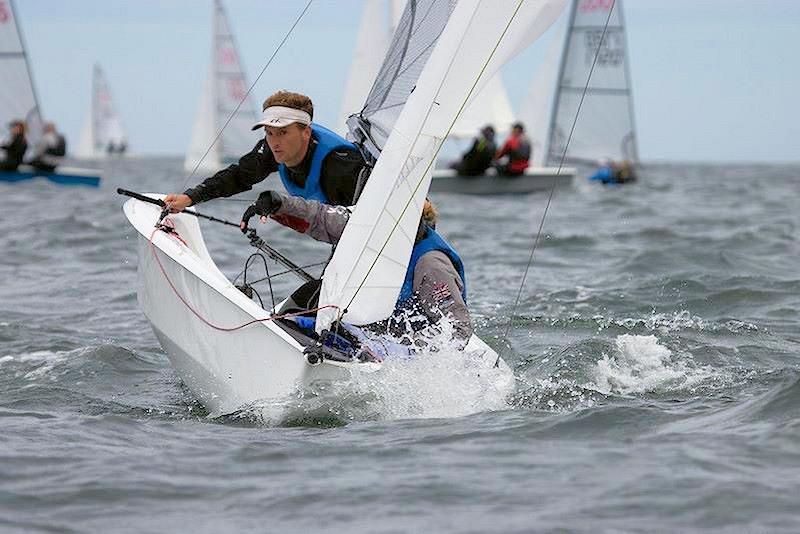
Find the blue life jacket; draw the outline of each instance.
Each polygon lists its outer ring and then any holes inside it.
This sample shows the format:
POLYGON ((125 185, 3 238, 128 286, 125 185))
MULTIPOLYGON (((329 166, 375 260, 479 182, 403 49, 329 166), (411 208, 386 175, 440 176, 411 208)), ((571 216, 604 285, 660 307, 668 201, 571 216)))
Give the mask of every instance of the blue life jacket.
POLYGON ((410 261, 408 267, 403 285, 400 292, 397 305, 399 307, 412 296, 413 288, 414 270, 419 259, 428 252, 435 250, 441 251, 447 255, 455 267, 462 281, 462 289, 461 294, 465 303, 467 299, 466 282, 464 269, 462 260, 454 249, 432 228, 428 227, 425 238, 420 241, 413 247, 410 261))
POLYGON ((304 187, 300 187, 289 178, 289 173, 285 164, 279 164, 278 171, 285 188, 290 195, 296 196, 329 204, 330 202, 322 190, 320 182, 323 159, 334 150, 349 149, 356 149, 355 145, 335 133, 320 125, 312 123, 311 128, 313 137, 318 143, 313 156, 310 168, 304 187))
POLYGON ((589 178, 590 180, 595 181, 600 181, 605 184, 611 183, 615 181, 614 179, 613 172, 611 166, 602 166, 591 176, 589 178))

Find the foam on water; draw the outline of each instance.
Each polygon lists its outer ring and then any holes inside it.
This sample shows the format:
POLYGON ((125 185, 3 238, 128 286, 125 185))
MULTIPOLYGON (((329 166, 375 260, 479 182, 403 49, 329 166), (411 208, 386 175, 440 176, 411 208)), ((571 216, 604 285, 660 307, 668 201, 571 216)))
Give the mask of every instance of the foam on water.
POLYGON ((593 381, 586 386, 605 394, 620 394, 625 395, 688 388, 692 387, 713 374, 710 368, 692 365, 691 360, 685 361, 674 357, 673 352, 661 344, 655 335, 644 336, 640 335, 622 334, 615 339, 616 350, 614 354, 604 354, 591 371, 593 381))

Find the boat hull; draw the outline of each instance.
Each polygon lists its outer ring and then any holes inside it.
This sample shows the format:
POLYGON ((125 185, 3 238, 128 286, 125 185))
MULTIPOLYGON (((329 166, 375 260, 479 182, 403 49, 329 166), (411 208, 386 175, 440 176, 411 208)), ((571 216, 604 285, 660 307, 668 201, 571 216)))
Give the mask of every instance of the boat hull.
POLYGON ((530 168, 522 176, 503 176, 493 173, 477 176, 464 176, 451 169, 440 169, 433 172, 430 191, 435 193, 440 192, 481 195, 524 194, 550 190, 554 185, 558 188, 571 186, 576 170, 572 168, 564 168, 560 170, 556 168, 530 168))
POLYGON ((0 182, 17 182, 31 180, 41 178, 60 185, 97 187, 100 185, 101 177, 99 171, 95 169, 84 169, 64 167, 59 167, 56 172, 46 172, 24 167, 19 170, 14 172, 0 171, 0 182))
MULTIPOLYGON (((138 301, 171 363, 187 386, 213 416, 231 413, 249 406, 257 406, 262 416, 276 422, 292 415, 289 400, 328 382, 348 380, 357 366, 359 373, 378 371, 381 364, 307 358, 304 345, 274 321, 257 321, 270 317, 268 313, 238 290, 218 269, 208 253, 196 218, 185 214, 171 215, 166 220, 177 231, 174 236, 152 227, 160 212, 156 206, 131 199, 124 206, 125 214, 138 232, 138 301)), ((493 366, 498 355, 474 335, 466 350, 487 368, 493 366)), ((513 390, 513 374, 502 359, 498 378, 513 390)))

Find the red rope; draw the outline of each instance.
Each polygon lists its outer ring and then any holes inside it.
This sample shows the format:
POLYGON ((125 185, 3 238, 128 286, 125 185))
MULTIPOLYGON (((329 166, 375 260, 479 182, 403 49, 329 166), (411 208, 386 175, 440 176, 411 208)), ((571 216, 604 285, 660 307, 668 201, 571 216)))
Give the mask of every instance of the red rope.
MULTIPOLYGON (((188 310, 206 325, 216 330, 228 332, 235 331, 256 323, 260 323, 277 319, 293 317, 330 308, 339 309, 339 307, 334 305, 327 305, 303 311, 273 316, 261 319, 255 319, 237 326, 227 327, 215 325, 205 318, 189 304, 179 292, 167 274, 157 254, 153 239, 159 229, 157 226, 151 235, 149 241, 152 252, 162 274, 175 294, 188 310)), ((180 237, 174 229, 174 226, 170 220, 171 232, 164 232, 173 236, 188 247, 187 243, 180 237)))

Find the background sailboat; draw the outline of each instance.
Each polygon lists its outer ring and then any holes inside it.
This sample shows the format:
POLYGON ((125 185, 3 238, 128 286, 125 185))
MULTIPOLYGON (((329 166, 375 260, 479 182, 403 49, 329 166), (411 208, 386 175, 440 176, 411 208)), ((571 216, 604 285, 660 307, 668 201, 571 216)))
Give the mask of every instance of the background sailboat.
POLYGON ((257 140, 251 133, 251 125, 257 121, 258 114, 251 97, 245 98, 249 85, 240 62, 240 58, 233 35, 221 0, 214 0, 213 20, 212 60, 199 105, 190 145, 184 163, 184 169, 189 173, 199 164, 199 170, 208 172, 217 170, 223 165, 234 161, 253 148, 257 140), (223 131, 223 126, 241 103, 241 105, 223 131), (215 146, 203 157, 213 141, 215 146), (220 130, 222 134, 214 141, 220 130))
MULTIPOLYGON (((9 0, 8 5, 0 1, 0 70, 0 124, 4 129, 11 120, 20 119, 26 121, 28 147, 27 158, 33 153, 32 149, 42 138, 44 125, 34 82, 13 1, 9 0)), ((41 177, 63 185, 81 185, 98 186, 100 179, 99 172, 92 169, 83 169, 58 167, 56 172, 42 172, 24 165, 14 172, 0 172, 0 181, 15 182, 41 177)))
POLYGON ((562 40, 555 40, 541 70, 537 75, 522 111, 523 119, 538 126, 535 132, 545 132, 536 139, 543 149, 533 152, 538 164, 558 166, 564 155, 567 140, 593 63, 594 67, 564 161, 570 163, 594 164, 603 159, 638 161, 631 83, 622 4, 622 0, 597 2, 592 0, 572 0, 569 12, 565 13, 562 40))
POLYGON ((100 66, 95 64, 93 68, 92 83, 92 91, 90 108, 76 152, 77 157, 95 159, 113 155, 120 155, 127 151, 128 143, 127 136, 115 108, 108 83, 100 66))

